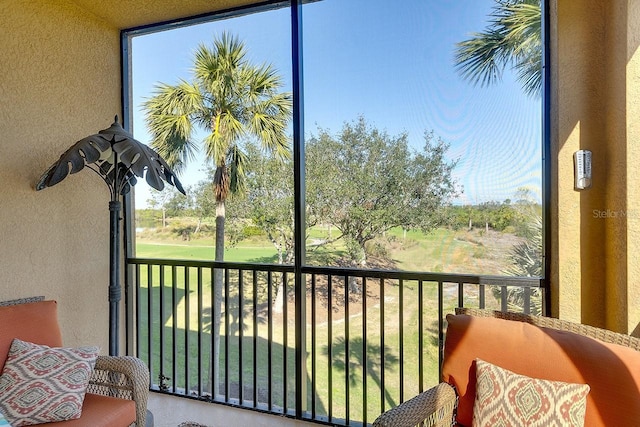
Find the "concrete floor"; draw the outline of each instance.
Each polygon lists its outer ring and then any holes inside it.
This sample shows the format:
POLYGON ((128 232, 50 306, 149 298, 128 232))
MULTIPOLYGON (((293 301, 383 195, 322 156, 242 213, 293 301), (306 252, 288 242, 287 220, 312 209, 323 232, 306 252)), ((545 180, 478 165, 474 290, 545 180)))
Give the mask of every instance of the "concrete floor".
POLYGON ((155 427, 176 427, 184 421, 191 421, 211 427, 227 427, 242 426, 265 427, 307 427, 318 426, 318 424, 295 420, 275 415, 265 414, 256 411, 239 409, 222 405, 208 403, 151 392, 149 398, 148 408, 153 414, 155 427))

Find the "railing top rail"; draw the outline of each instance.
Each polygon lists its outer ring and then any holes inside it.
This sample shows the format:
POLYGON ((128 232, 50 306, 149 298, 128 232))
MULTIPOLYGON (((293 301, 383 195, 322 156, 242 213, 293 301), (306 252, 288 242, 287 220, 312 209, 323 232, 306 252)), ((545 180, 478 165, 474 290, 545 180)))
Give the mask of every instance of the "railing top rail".
MULTIPOLYGON (((543 277, 525 277, 447 273, 422 272, 390 270, 347 268, 343 267, 309 266, 302 266, 302 272, 306 274, 318 274, 325 275, 358 277, 423 281, 430 282, 478 284, 483 285, 527 287, 538 288, 543 286, 543 277)), ((294 273, 294 265, 288 265, 257 263, 223 262, 204 260, 199 261, 175 259, 141 258, 128 258, 127 263, 137 265, 157 265, 214 268, 268 271, 294 273)))
POLYGON ((195 267, 228 269, 247 270, 272 271, 283 272, 294 272, 294 265, 289 265, 258 263, 247 263, 205 260, 201 260, 197 261, 193 260, 173 259, 147 258, 127 258, 127 264, 146 265, 155 265, 178 266, 195 267))
POLYGON ((324 267, 302 266, 303 273, 322 274, 330 274, 336 276, 347 276, 373 278, 382 278, 424 281, 431 282, 476 284, 506 286, 531 287, 541 287, 543 278, 539 277, 498 276, 490 275, 481 275, 450 273, 423 272, 390 270, 345 268, 341 267, 324 267))

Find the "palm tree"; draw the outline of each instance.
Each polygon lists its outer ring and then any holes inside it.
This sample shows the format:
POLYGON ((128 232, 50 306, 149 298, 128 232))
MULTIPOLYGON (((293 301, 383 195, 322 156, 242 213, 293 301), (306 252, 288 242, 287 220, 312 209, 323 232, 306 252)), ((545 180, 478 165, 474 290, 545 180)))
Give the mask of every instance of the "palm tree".
MULTIPOLYGON (((249 62, 244 44, 236 37, 223 33, 220 38, 215 38, 211 47, 201 44, 195 52, 192 82, 182 80, 176 85, 161 83, 157 85, 153 96, 144 103, 147 125, 152 137, 152 145, 174 169, 179 171, 193 158, 198 146, 193 138, 196 128, 208 132, 201 144, 207 160, 215 164, 215 172, 212 184, 216 200, 216 218, 215 261, 224 261, 225 211, 225 201, 232 194, 243 190, 244 183, 243 179, 247 157, 244 151, 244 143, 251 138, 257 139, 265 150, 281 158, 288 157, 290 152, 286 129, 291 116, 291 93, 279 91, 283 85, 282 79, 270 64, 255 65, 249 62)), ((213 281, 214 303, 214 343, 213 366, 219 366, 219 338, 223 271, 215 268, 213 281)), ((215 378, 210 378, 213 383, 214 397, 217 390, 218 374, 215 378)))
MULTIPOLYGON (((531 215, 527 224, 528 228, 523 241, 512 248, 509 254, 511 265, 503 270, 503 274, 511 276, 530 277, 541 276, 543 273, 543 238, 542 240, 543 228, 542 217, 539 215, 531 215)), ((533 315, 542 315, 542 301, 539 289, 527 289, 519 287, 507 289, 507 299, 509 311, 522 311, 527 308, 527 298, 525 294, 529 293, 529 309, 533 315)), ((494 296, 499 300, 501 290, 500 288, 494 288, 494 296)))
POLYGON ((489 16, 489 24, 483 32, 472 34, 472 38, 458 43, 456 48, 455 61, 456 66, 464 78, 475 84, 489 85, 499 81, 505 68, 509 66, 516 71, 517 77, 526 93, 533 96, 540 96, 542 84, 542 49, 541 26, 541 9, 540 0, 495 0, 496 4, 489 16))

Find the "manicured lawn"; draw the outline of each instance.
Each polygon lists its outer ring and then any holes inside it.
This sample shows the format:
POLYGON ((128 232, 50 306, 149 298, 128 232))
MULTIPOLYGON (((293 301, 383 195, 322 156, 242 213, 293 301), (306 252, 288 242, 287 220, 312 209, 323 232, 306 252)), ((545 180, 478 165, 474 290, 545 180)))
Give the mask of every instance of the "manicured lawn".
MULTIPOLYGON (((199 240, 196 244, 146 243, 137 243, 136 248, 136 256, 143 258, 177 259, 194 260, 213 260, 215 255, 214 250, 214 246, 205 246, 199 240)), ((259 246, 251 246, 243 245, 225 249, 225 260, 231 262, 272 263, 277 262, 277 254, 273 246, 266 244, 259 246)))
MULTIPOLYGON (((380 282, 369 280, 367 286, 366 311, 360 295, 350 295, 348 328, 345 328, 344 307, 334 304, 331 308, 332 322, 326 321, 330 309, 318 299, 316 303, 317 319, 314 324, 309 313, 306 330, 309 403, 314 396, 317 414, 334 417, 372 422, 382 411, 418 394, 419 334, 418 283, 405 281, 402 286, 402 308, 400 308, 400 285, 390 280, 383 287, 384 299, 378 298, 380 282), (345 358, 345 338, 348 334, 349 359, 345 358), (381 365, 382 341, 384 341, 384 370, 381 365), (385 324, 381 337, 381 318, 385 324), (386 389, 380 388, 383 377, 386 389), (311 363, 315 360, 315 375, 311 363), (348 380, 344 367, 349 369, 348 380), (366 395, 366 408, 362 405, 366 395)), ((223 383, 227 370, 230 395, 237 398, 241 372, 245 401, 253 399, 254 349, 258 400, 264 404, 270 400, 274 406, 284 407, 284 386, 286 377, 288 409, 294 406, 295 341, 292 300, 289 305, 286 322, 282 314, 273 314, 270 330, 266 315, 267 288, 265 275, 258 276, 257 295, 259 305, 254 324, 252 277, 247 273, 243 278, 244 314, 240 316, 237 272, 230 272, 229 323, 225 329, 224 314, 221 330, 220 372, 223 383), (270 353, 272 371, 269 376, 268 363, 270 353), (225 332, 228 328, 228 338, 225 350, 225 332), (228 367, 224 362, 228 350, 228 367), (239 324, 243 325, 241 340, 239 324)), ((164 272, 165 288, 160 287, 158 267, 153 269, 151 284, 152 324, 151 333, 152 359, 148 359, 148 318, 141 316, 141 358, 150 361, 155 382, 160 372, 160 347, 164 348, 161 373, 176 380, 178 388, 198 389, 198 375, 201 375, 204 389, 209 376, 211 347, 211 273, 207 270, 201 271, 202 285, 199 290, 197 270, 176 269, 175 290, 169 287, 173 280, 173 270, 167 267, 164 272), (202 317, 197 312, 199 298, 203 306, 202 317), (197 349, 198 343, 202 344, 200 358, 197 349), (163 310, 159 310, 161 298, 163 310)), ((392 249, 389 255, 398 269, 420 271, 467 271, 477 263, 478 245, 460 238, 456 232, 439 229, 432 233, 409 232, 406 236, 399 230, 392 230, 392 249)), ((437 287, 431 283, 423 283, 423 354, 424 389, 437 383, 438 369, 437 287)), ((174 244, 143 242, 137 244, 137 257, 202 260, 213 259, 214 248, 199 241, 174 244)), ((258 263, 276 262, 276 250, 267 242, 253 240, 225 250, 226 261, 258 263)), ((141 304, 145 311, 148 303, 148 272, 141 267, 141 304)), ((329 248, 309 252, 318 264, 336 255, 329 248)), ((445 292, 445 308, 450 312, 458 302, 455 288, 445 292)), ((344 288, 338 281, 334 286, 344 288)), ((323 230, 315 230, 318 237, 323 230)), ((309 300, 307 310, 312 311, 309 300)))

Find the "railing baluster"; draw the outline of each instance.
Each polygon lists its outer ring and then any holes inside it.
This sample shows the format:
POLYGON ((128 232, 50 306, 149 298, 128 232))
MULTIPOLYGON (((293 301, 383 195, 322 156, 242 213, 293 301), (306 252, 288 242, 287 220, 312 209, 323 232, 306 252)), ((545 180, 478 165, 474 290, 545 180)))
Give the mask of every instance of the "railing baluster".
POLYGON ((530 314, 531 312, 531 288, 527 287, 523 288, 523 310, 525 314, 530 314))
POLYGON ((443 377, 442 376, 442 367, 444 347, 444 322, 443 293, 443 281, 439 279, 438 284, 438 337, 439 373, 439 378, 443 377))
MULTIPOLYGON (((226 263, 195 261, 127 259, 135 280, 135 288, 130 295, 135 305, 137 324, 133 326, 137 339, 133 348, 138 355, 146 358, 151 376, 151 387, 157 383, 166 393, 224 402, 265 411, 259 403, 259 371, 264 368, 259 349, 259 306, 265 295, 259 296, 260 272, 265 272, 267 279, 267 405, 266 412, 291 414, 289 395, 300 391, 290 390, 288 357, 292 354, 289 347, 288 301, 289 275, 294 272, 291 266, 226 263), (213 330, 216 319, 211 317, 212 329, 210 347, 205 344, 204 281, 207 275, 213 279, 216 268, 224 272, 222 286, 224 313, 220 320, 226 325, 221 330, 224 348, 219 367, 212 363, 205 372, 205 353, 216 348, 213 330), (274 277, 281 277, 283 288, 282 324, 274 324, 274 277), (248 379, 246 347, 252 344, 252 402, 244 392, 244 384, 248 379), (204 381, 209 373, 221 388, 206 396, 204 381), (244 319, 248 293, 252 293, 252 320, 244 319), (253 342, 246 341, 245 320, 253 324, 253 342), (272 368, 282 354, 282 371, 276 374, 272 368), (197 359, 197 392, 195 387, 194 370, 190 356, 197 359), (197 302, 197 323, 191 316, 194 297, 197 302), (250 271, 253 284, 245 290, 245 275, 250 271), (282 330, 282 352, 274 348, 274 333, 278 344, 282 330), (184 319, 179 312, 184 281, 184 319), (238 298, 237 311, 238 335, 234 333, 236 311, 234 298, 238 298), (232 377, 238 378, 238 396, 232 389, 232 377), (197 291, 191 279, 192 272, 197 272, 197 291), (178 316, 184 321, 184 335, 179 330, 178 316), (145 273, 147 290, 143 290, 141 278, 145 273), (237 373, 230 371, 236 368, 235 355, 238 351, 237 373), (197 332, 197 355, 193 355, 195 341, 197 332), (173 376, 171 380, 162 378, 166 372, 173 376), (236 273, 238 292, 233 287, 236 273), (180 367, 178 359, 183 357, 184 365, 180 367), (224 399, 217 398, 223 388, 224 399), (145 345, 149 351, 145 357, 145 345)), ((310 346, 310 411, 296 409, 296 417, 337 425, 368 425, 370 368, 368 335, 372 332, 369 326, 368 282, 370 277, 379 280, 379 360, 380 412, 387 409, 387 394, 399 393, 399 401, 405 401, 407 374, 406 354, 418 351, 417 391, 421 393, 427 387, 425 374, 426 352, 425 286, 429 282, 437 286, 438 332, 438 362, 442 364, 446 310, 450 308, 450 299, 445 300, 445 286, 457 286, 459 307, 465 305, 464 287, 468 284, 477 285, 479 307, 485 307, 487 286, 496 286, 501 292, 497 300, 502 309, 508 308, 508 292, 513 285, 523 287, 523 312, 531 312, 534 289, 541 289, 542 281, 538 278, 512 278, 373 270, 365 273, 361 270, 323 267, 303 267, 303 274, 310 278, 310 341, 306 345, 310 346), (386 280, 396 280, 398 284, 398 303, 388 315, 398 319, 399 386, 386 385, 385 356, 386 280), (334 294, 334 277, 339 277, 344 291, 344 338, 344 384, 344 402, 340 399, 340 407, 334 407, 334 359, 336 355, 334 323, 334 294), (325 371, 318 364, 318 274, 323 274, 327 281, 327 394, 318 388, 318 374, 325 371), (351 284, 361 283, 362 343, 352 347, 361 334, 358 330, 352 331, 351 284), (356 392, 349 380, 356 374, 355 370, 362 369, 362 419, 354 419, 352 401, 360 407, 360 402, 355 400, 356 392), (410 342, 405 323, 417 306, 417 342, 410 342), (408 281, 417 283, 417 305, 408 304, 410 287, 405 286, 408 281), (351 365, 352 351, 362 352, 361 366, 351 365), (321 400, 326 406, 326 415, 318 412, 321 400)), ((212 286, 210 294, 212 317, 216 311, 215 290, 212 286)))
POLYGON ((282 291, 283 293, 282 298, 283 304, 282 311, 283 333, 282 331, 283 339, 283 372, 282 376, 283 398, 283 411, 286 415, 288 406, 287 401, 287 392, 288 388, 287 385, 288 381, 287 368, 287 362, 288 333, 287 304, 288 300, 287 289, 287 278, 286 273, 282 273, 282 291))
POLYGON ((345 362, 345 412, 346 424, 349 425, 350 417, 349 409, 350 395, 350 384, 349 380, 350 376, 350 342, 349 327, 350 329, 349 318, 349 304, 350 284, 350 280, 354 280, 357 279, 353 276, 344 275, 344 330, 345 338, 344 342, 345 352, 344 356, 345 362))
POLYGON ((362 296, 362 349, 363 371, 363 425, 367 426, 367 414, 368 410, 367 401, 367 380, 368 364, 367 366, 368 358, 367 335, 367 278, 363 276, 362 279, 362 290, 361 288, 362 296))
POLYGON ((253 407, 257 409, 258 403, 258 379, 257 375, 258 371, 258 364, 257 359, 258 355, 257 348, 258 329, 257 294, 257 286, 258 282, 257 275, 257 271, 253 269, 252 280, 253 303, 252 307, 253 311, 253 359, 253 407))
POLYGON ((380 278, 379 289, 380 322, 380 329, 379 333, 380 337, 381 358, 380 371, 380 382, 381 404, 381 413, 385 411, 385 392, 386 388, 385 377, 385 342, 384 337, 385 333, 384 324, 384 313, 385 299, 384 278, 380 278))
POLYGON ((134 355, 141 358, 141 330, 142 326, 141 317, 141 285, 139 281, 141 276, 141 267, 138 263, 133 270, 135 270, 134 277, 135 289, 134 287, 135 307, 135 325, 132 326, 135 331, 135 336, 134 355))
POLYGON ((239 301, 238 326, 238 334, 239 338, 238 343, 238 363, 239 403, 241 406, 243 403, 243 396, 244 392, 243 388, 243 372, 244 368, 243 359, 243 342, 244 336, 243 332, 244 322, 244 295, 243 291, 244 283, 243 278, 244 270, 238 270, 238 297, 239 301))
POLYGON ((185 312, 184 321, 185 325, 184 338, 185 345, 184 346, 185 351, 183 352, 184 356, 184 372, 185 380, 184 378, 185 395, 190 395, 190 365, 189 361, 190 357, 190 350, 191 346, 190 341, 190 333, 191 329, 190 316, 190 282, 189 277, 190 269, 185 266, 184 269, 184 297, 185 307, 184 314, 185 312))
POLYGON ((332 363, 333 355, 333 351, 332 320, 332 313, 333 309, 332 304, 332 275, 327 275, 328 307, 327 319, 328 337, 327 339, 328 343, 328 419, 330 423, 332 421, 333 407, 333 383, 332 379, 333 371, 332 363))
POLYGON ((203 349, 202 339, 203 337, 203 321, 202 317, 203 307, 203 294, 202 271, 202 267, 197 267, 197 301, 198 311, 197 315, 198 327, 197 334, 198 332, 198 341, 197 346, 198 350, 197 354, 198 366, 198 395, 203 396, 203 385, 202 381, 203 373, 202 365, 203 361, 202 357, 203 349))
POLYGON ((147 347, 148 345, 148 364, 150 371, 150 385, 152 385, 154 380, 154 376, 153 375, 154 371, 153 369, 155 364, 152 356, 154 351, 153 342, 153 317, 154 319, 153 310, 154 305, 153 302, 153 270, 151 264, 146 264, 147 268, 147 308, 148 340, 147 347))
MULTIPOLYGON (((216 304, 215 297, 216 293, 215 284, 215 270, 217 269, 211 267, 209 270, 211 287, 210 300, 210 342, 211 340, 209 361, 210 367, 209 369, 210 373, 210 378, 208 379, 211 389, 211 399, 215 401, 219 392, 219 382, 215 380, 217 379, 219 367, 215 364, 215 357, 216 349, 218 349, 218 360, 219 358, 219 348, 218 343, 215 338, 216 333, 214 330, 216 321, 214 317, 216 310, 216 304)), ((217 339, 220 339, 219 334, 217 339)))
POLYGON ((176 308, 177 294, 177 266, 171 266, 171 283, 172 287, 171 292, 171 305, 172 327, 171 335, 172 337, 172 359, 171 363, 172 367, 172 391, 177 394, 177 377, 178 373, 177 364, 177 344, 176 346, 177 338, 177 312, 176 308))
POLYGON ((273 381, 273 371, 272 367, 273 363, 272 354, 273 332, 273 308, 272 273, 270 270, 267 275, 267 286, 268 302, 267 306, 268 314, 268 344, 267 349, 268 371, 268 409, 273 411, 273 403, 272 399, 273 393, 273 389, 272 385, 273 381))
POLYGON ((224 343, 225 350, 224 352, 225 356, 224 369, 225 378, 224 380, 225 398, 225 402, 229 402, 230 398, 229 387, 229 346, 230 342, 229 331, 229 313, 230 309, 229 300, 229 278, 229 269, 224 269, 224 311, 225 325, 224 330, 225 334, 224 343))
POLYGON ((423 297, 424 299, 423 290, 423 281, 419 279, 418 284, 418 365, 419 369, 418 374, 419 377, 418 382, 418 392, 421 393, 424 391, 424 335, 423 316, 424 312, 423 297))
POLYGON ((508 300, 507 298, 508 294, 508 290, 506 286, 502 286, 500 287, 501 291, 501 311, 505 312, 508 311, 508 300))
MULTIPOLYGON (((404 286, 404 282, 401 278, 399 281, 399 350, 399 360, 404 360, 404 292, 403 294, 404 286)), ((400 403, 404 402, 404 363, 399 363, 399 389, 400 403)))
POLYGON ((159 384, 162 390, 165 386, 164 373, 164 343, 165 339, 164 328, 164 309, 165 301, 164 303, 165 265, 160 265, 159 277, 160 281, 159 286, 159 329, 160 339, 159 358, 160 356, 159 365, 159 384))
POLYGON ((316 364, 316 341, 317 337, 316 332, 316 322, 317 324, 316 315, 317 317, 316 308, 316 274, 312 274, 311 277, 311 384, 312 388, 311 397, 311 418, 316 420, 316 401, 317 397, 316 364))

